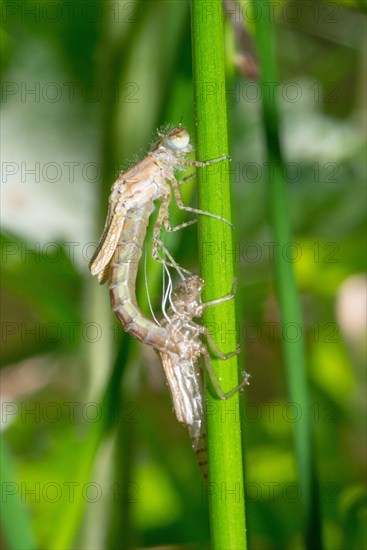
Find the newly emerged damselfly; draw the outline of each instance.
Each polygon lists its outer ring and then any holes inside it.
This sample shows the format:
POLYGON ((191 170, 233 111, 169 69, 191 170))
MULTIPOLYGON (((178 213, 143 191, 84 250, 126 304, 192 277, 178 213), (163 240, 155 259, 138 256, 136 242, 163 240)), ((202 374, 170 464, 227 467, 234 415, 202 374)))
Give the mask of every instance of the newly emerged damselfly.
POLYGON ((174 170, 183 170, 185 166, 204 167, 230 158, 226 156, 203 162, 185 159, 185 156, 192 151, 188 132, 181 126, 160 135, 160 139, 153 145, 148 155, 136 165, 121 174, 112 187, 106 223, 102 236, 90 264, 91 275, 97 275, 100 284, 109 279, 109 284, 112 308, 125 329, 139 340, 163 352, 177 351, 176 345, 170 338, 165 329, 143 315, 137 303, 135 292, 136 279, 141 250, 145 239, 147 225, 156 200, 160 201, 159 211, 153 233, 153 257, 157 260, 173 266, 182 274, 160 239, 162 225, 169 231, 175 231, 197 221, 191 220, 173 228, 170 223, 169 208, 172 196, 171 185, 178 208, 182 210, 215 218, 233 226, 228 221, 218 215, 183 205, 179 188, 179 184, 175 177, 174 170), (139 252, 135 256, 133 262, 126 260, 126 245, 134 245, 139 252), (159 248, 173 261, 168 262, 159 256, 159 248))

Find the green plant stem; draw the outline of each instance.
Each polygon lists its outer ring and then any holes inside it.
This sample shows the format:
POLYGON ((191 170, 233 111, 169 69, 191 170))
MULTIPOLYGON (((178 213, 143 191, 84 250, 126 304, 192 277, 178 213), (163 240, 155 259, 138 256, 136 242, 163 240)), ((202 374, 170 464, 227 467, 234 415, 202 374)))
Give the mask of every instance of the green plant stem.
POLYGON ((311 430, 309 414, 310 404, 306 376, 306 363, 303 324, 299 297, 292 264, 283 253, 293 241, 291 227, 290 213, 279 135, 278 111, 274 95, 269 92, 270 84, 280 83, 276 68, 273 27, 269 19, 270 10, 266 0, 257 0, 255 3, 260 16, 256 18, 257 44, 261 70, 261 86, 263 102, 263 118, 267 150, 267 160, 271 168, 268 186, 268 196, 273 235, 275 242, 275 274, 282 327, 293 326, 300 328, 300 337, 293 341, 288 338, 284 338, 284 352, 290 399, 299 409, 301 413, 294 427, 294 434, 302 497, 301 503, 307 548, 321 548, 321 538, 315 477, 313 472, 311 430))
MULTIPOLYGON (((210 389, 207 396, 209 475, 210 482, 203 490, 209 502, 212 540, 212 547, 216 549, 246 549, 245 509, 243 495, 243 473, 239 408, 239 397, 237 393, 229 402, 220 401, 210 389)), ((226 154, 228 149, 225 95, 223 22, 221 1, 192 0, 192 24, 195 97, 197 120, 197 159, 213 159, 226 154)), ((201 215, 199 222, 199 243, 202 275, 206 281, 204 301, 223 296, 231 291, 233 284, 233 272, 232 255, 220 253, 232 250, 232 228, 220 221, 201 215)), ((218 214, 229 221, 231 217, 228 160, 198 171, 198 185, 199 207, 203 210, 218 214)), ((204 324, 209 327, 224 326, 228 337, 225 343, 216 342, 225 354, 236 349, 235 310, 234 299, 226 303, 207 309, 204 316, 204 324)), ((223 390, 228 391, 238 384, 238 374, 237 357, 227 361, 211 360, 223 390)))

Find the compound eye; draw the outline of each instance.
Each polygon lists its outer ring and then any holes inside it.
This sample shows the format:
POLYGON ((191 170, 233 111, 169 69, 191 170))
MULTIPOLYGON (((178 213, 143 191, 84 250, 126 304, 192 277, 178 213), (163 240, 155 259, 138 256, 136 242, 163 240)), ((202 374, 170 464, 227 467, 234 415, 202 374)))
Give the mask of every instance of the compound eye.
POLYGON ((175 150, 179 150, 184 149, 188 146, 190 139, 188 132, 184 128, 180 127, 171 131, 167 137, 166 142, 167 146, 175 150))

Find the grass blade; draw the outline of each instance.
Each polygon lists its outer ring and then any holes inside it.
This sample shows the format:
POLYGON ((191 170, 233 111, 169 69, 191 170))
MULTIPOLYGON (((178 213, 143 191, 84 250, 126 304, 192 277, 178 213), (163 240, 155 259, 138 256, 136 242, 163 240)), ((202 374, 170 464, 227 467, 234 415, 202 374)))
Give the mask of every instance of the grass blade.
POLYGON ((276 94, 269 94, 268 83, 280 83, 276 68, 273 27, 270 21, 268 2, 261 0, 257 0, 256 5, 263 15, 256 19, 257 43, 261 69, 261 85, 263 101, 263 121, 265 132, 268 161, 273 170, 273 176, 268 179, 268 196, 273 235, 277 245, 275 249, 275 274, 282 327, 291 326, 299 327, 300 337, 292 341, 288 337, 283 343, 286 371, 290 400, 298 406, 302 414, 294 425, 294 436, 302 498, 301 504, 307 548, 322 548, 315 476, 313 472, 311 430, 309 414, 310 406, 306 375, 306 362, 303 323, 299 297, 292 264, 283 253, 293 241, 291 228, 290 211, 287 192, 287 183, 284 178, 283 161, 279 136, 279 119, 276 102, 276 94))
MULTIPOLYGON (((209 390, 208 395, 208 428, 209 482, 204 491, 209 500, 212 542, 212 547, 216 549, 246 549, 245 512, 243 493, 243 473, 238 393, 228 402, 221 401, 209 390)), ((192 24, 197 130, 197 158, 202 161, 228 154, 225 91, 223 21, 221 0, 212 1, 192 0, 192 24)), ((206 282, 204 301, 223 296, 231 291, 233 283, 233 267, 231 255, 226 255, 226 261, 220 262, 219 251, 223 245, 227 250, 232 250, 232 229, 222 222, 202 216, 199 222, 199 240, 201 263, 201 272, 206 282)), ((217 214, 230 221, 231 216, 228 161, 224 161, 208 170, 199 170, 198 179, 199 208, 217 214)), ((204 323, 208 326, 218 326, 223 322, 229 337, 223 350, 226 354, 236 348, 235 309, 233 300, 207 310, 204 316, 204 323)), ((227 361, 213 360, 213 365, 222 386, 226 392, 238 384, 237 357, 227 361)))

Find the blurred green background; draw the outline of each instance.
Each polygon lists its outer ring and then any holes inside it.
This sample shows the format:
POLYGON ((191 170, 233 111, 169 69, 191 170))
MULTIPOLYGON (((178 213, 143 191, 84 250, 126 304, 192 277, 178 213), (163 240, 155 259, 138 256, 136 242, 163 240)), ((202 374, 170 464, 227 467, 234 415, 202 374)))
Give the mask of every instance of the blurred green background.
MULTIPOLYGON (((2 326, 1 385, 3 441, 2 520, 7 529, 3 548, 13 548, 17 535, 39 548, 102 548, 159 547, 206 548, 209 544, 207 498, 186 430, 177 423, 157 357, 121 331, 110 310, 108 292, 89 276, 88 263, 103 226, 109 189, 119 171, 145 155, 158 127, 166 123, 177 125, 181 119, 194 138, 195 124, 192 85, 190 18, 188 1, 15 1, 2 2, 2 144, 2 281, 1 292, 2 326)), ((209 250, 219 256, 232 252, 237 276, 238 338, 242 348, 240 361, 253 378, 240 406, 244 445, 249 547, 258 550, 304 547, 297 509, 300 500, 291 430, 302 410, 287 398, 281 342, 305 332, 320 510, 325 549, 362 549, 365 544, 365 372, 366 332, 365 227, 366 17, 360 2, 284 1, 273 4, 277 59, 282 82, 268 84, 278 99, 281 115, 280 129, 286 164, 297 256, 291 257, 301 295, 304 326, 280 328, 274 283, 273 243, 266 204, 266 179, 272 176, 264 162, 261 98, 258 85, 236 71, 233 27, 226 21, 227 92, 233 194, 234 250, 209 250)), ((195 226, 164 238, 180 264, 198 273, 195 226)), ((159 310, 162 271, 148 259, 148 280, 155 311, 159 310)), ((185 185, 184 200, 195 205, 195 181, 185 185)), ((146 311, 146 294, 142 275, 139 295, 146 311)), ((226 327, 211 327, 225 343, 226 327)), ((174 221, 186 219, 173 208, 174 221)))

